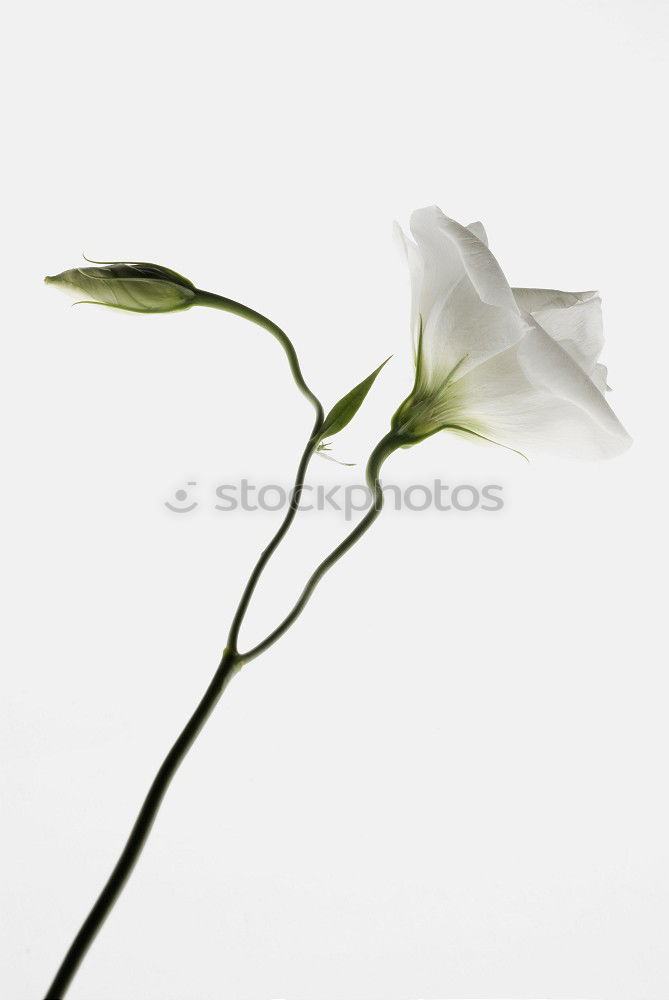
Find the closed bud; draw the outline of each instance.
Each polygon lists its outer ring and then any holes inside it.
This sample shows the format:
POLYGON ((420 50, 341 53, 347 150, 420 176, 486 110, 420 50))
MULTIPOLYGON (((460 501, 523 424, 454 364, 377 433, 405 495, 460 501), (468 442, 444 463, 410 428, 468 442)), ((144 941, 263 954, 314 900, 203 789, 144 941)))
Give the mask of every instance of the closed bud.
POLYGON ((45 283, 53 285, 82 302, 93 303, 144 313, 163 313, 187 308, 194 303, 196 292, 195 286, 187 279, 167 268, 149 263, 124 263, 116 262, 105 266, 78 268, 65 271, 58 275, 45 277, 45 283))

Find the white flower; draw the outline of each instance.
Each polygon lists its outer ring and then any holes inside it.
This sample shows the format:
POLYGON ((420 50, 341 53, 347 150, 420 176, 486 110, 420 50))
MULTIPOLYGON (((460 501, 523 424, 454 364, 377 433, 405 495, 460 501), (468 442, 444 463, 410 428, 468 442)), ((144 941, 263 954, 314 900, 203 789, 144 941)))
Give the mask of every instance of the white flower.
POLYGON ((597 361, 603 345, 601 302, 596 292, 568 293, 554 290, 511 288, 488 246, 483 226, 478 222, 465 227, 443 215, 437 206, 414 211, 410 224, 415 243, 398 230, 407 252, 412 284, 412 325, 415 341, 416 378, 414 388, 393 419, 393 426, 410 440, 418 440, 443 429, 469 433, 524 452, 541 451, 584 458, 612 457, 629 447, 631 440, 606 401, 606 369, 597 361))

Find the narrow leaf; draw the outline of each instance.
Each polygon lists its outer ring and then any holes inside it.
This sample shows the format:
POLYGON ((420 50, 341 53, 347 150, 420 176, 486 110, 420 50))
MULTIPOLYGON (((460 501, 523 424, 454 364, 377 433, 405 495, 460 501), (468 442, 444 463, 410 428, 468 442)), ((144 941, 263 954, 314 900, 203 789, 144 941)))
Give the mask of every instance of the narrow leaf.
POLYGON ((327 416, 321 431, 321 440, 338 433, 351 421, 359 409, 381 370, 390 358, 390 356, 372 373, 344 396, 331 410, 327 416))
POLYGON ((336 458, 332 455, 327 453, 330 451, 330 444, 323 442, 316 448, 316 454, 321 457, 327 460, 346 467, 354 467, 356 463, 345 462, 336 458))

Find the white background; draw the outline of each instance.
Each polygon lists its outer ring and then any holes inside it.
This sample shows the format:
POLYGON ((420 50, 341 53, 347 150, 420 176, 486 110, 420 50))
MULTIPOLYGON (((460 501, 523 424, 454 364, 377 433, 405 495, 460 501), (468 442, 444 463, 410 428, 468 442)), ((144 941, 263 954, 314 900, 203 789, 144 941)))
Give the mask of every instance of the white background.
MULTIPOLYGON (((340 457, 363 462, 411 383, 406 268, 391 238, 391 221, 434 201, 464 223, 480 217, 511 283, 603 292, 612 405, 636 441, 630 453, 605 465, 534 461, 441 435, 388 461, 387 482, 502 483, 506 502, 502 513, 388 513, 324 582, 293 632, 236 678, 171 788, 146 851, 71 990, 73 1000, 390 1000, 466 997, 667 1000, 669 984, 666 607, 662 594, 666 561, 666 11, 658 0, 508 2, 64 4, 25 7, 6 21, 3 91, 8 103, 2 280, 3 538, 3 954, 0 993, 9 1000, 39 997, 115 860, 156 767, 213 674, 244 579, 280 515, 216 513, 211 488, 244 477, 288 483, 312 421, 272 338, 234 318, 203 310, 150 318, 69 305, 41 277, 80 264, 80 256, 157 261, 272 315, 294 338, 307 378, 329 405, 390 353, 395 354, 354 426, 336 441, 340 457), (184 517, 162 506, 186 480, 197 480, 201 507, 184 517)), ((267 574, 243 632, 244 646, 257 642, 290 606, 308 572, 347 528, 340 516, 305 514, 267 574)), ((314 460, 312 481, 356 483, 363 472, 314 460)))

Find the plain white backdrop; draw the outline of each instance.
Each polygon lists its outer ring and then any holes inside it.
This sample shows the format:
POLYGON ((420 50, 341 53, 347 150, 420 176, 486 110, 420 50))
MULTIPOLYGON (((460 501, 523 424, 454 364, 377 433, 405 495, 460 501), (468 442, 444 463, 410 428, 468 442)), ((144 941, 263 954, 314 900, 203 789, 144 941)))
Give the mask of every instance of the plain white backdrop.
MULTIPOLYGON (((154 772, 212 675, 244 580, 280 515, 220 513, 205 503, 187 517, 170 514, 162 504, 190 479, 204 501, 218 482, 289 482, 312 421, 272 338, 234 318, 203 310, 149 318, 69 305, 41 277, 80 264, 80 256, 155 261, 178 269, 202 287, 240 299, 270 315, 293 336, 308 381, 329 405, 390 353, 394 354, 355 425, 336 441, 341 458, 362 463, 411 383, 407 275, 391 236, 391 223, 432 202, 463 222, 480 219, 512 284, 602 291, 613 407, 636 441, 631 451, 611 464, 524 463, 512 454, 441 435, 388 461, 386 482, 502 484, 506 503, 502 512, 389 512, 323 583, 295 629, 233 682, 168 794, 144 856, 71 989, 72 1000, 403 1000, 422 997, 666 1000, 669 995, 669 813, 667 808, 666 525, 666 7, 658 0, 495 2, 28 5, 5 16, 6 139, 2 253, 3 337, 0 404, 3 412, 2 997, 39 998, 115 860, 154 772)), ((315 563, 347 530, 341 516, 304 514, 264 579, 242 635, 245 646, 259 640, 285 613, 315 563)), ((314 460, 312 482, 358 483, 363 472, 314 460)))

